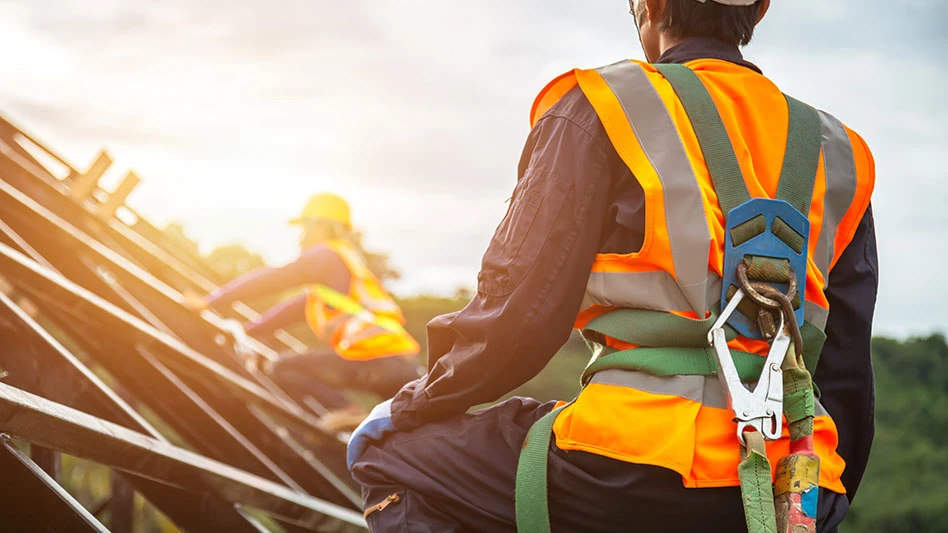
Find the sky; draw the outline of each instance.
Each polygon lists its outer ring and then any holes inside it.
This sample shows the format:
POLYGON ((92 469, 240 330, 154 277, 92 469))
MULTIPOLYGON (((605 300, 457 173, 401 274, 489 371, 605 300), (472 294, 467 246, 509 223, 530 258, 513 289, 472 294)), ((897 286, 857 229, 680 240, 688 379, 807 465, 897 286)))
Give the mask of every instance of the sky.
MULTIPOLYGON (((388 253, 404 278, 392 286, 396 293, 453 293, 457 287, 474 287, 480 260, 515 185, 517 164, 528 130, 528 115, 534 95, 553 77, 573 67, 590 68, 642 55, 625 0, 479 0, 473 3, 408 0, 166 0, 161 2, 134 0, 0 0, 0 47, 6 51, 0 65, 0 111, 84 169, 104 147, 116 161, 102 182, 109 188, 130 168, 144 178, 128 202, 156 224, 179 220, 204 249, 240 241, 275 264, 293 258, 298 235, 286 223, 313 192, 328 190, 347 196, 353 205, 355 224, 365 232, 367 248, 388 253)), ((745 54, 787 93, 832 113, 867 138, 878 166, 874 205, 880 256, 880 289, 875 332, 900 336, 948 329, 948 285, 941 278, 948 260, 948 182, 948 107, 943 96, 948 82, 948 4, 942 0, 776 0, 745 54)))

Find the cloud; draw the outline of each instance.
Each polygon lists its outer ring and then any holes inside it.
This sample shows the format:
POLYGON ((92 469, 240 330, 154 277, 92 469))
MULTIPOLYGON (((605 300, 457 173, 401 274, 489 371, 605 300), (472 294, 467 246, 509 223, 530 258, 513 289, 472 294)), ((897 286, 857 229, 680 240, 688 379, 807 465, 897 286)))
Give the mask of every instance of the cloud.
MULTIPOLYGON (((352 198, 357 223, 366 230, 369 246, 390 253, 405 275, 399 290, 453 290, 456 285, 473 285, 480 259, 513 187, 532 98, 549 79, 574 66, 592 67, 641 54, 624 0, 484 0, 474 3, 409 0, 281 0, 172 0, 150 3, 115 0, 8 0, 0 3, 0 46, 12 52, 0 66, 0 106, 82 168, 106 145, 122 168, 134 166, 145 179, 130 201, 155 220, 182 219, 207 247, 240 239, 275 262, 292 257, 296 237, 283 223, 312 191, 330 189, 352 198)), ((916 302, 920 293, 937 302, 948 298, 948 291, 922 263, 948 260, 948 248, 935 235, 948 224, 941 202, 946 196, 946 108, 942 93, 948 79, 947 3, 935 0, 802 0, 775 3, 747 52, 785 91, 831 112, 863 134, 875 152, 879 183, 875 201, 883 274, 877 325, 881 332, 925 331, 948 321, 948 311, 916 302)))

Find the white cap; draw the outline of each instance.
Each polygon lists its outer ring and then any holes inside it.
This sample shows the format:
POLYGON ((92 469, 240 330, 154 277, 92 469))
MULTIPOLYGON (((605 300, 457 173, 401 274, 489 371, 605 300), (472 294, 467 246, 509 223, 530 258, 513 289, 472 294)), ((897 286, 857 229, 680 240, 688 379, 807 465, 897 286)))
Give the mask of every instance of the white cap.
MULTIPOLYGON (((713 2, 724 5, 731 6, 749 6, 754 4, 759 0, 712 0, 713 2)), ((697 0, 702 3, 706 3, 708 0, 697 0)))

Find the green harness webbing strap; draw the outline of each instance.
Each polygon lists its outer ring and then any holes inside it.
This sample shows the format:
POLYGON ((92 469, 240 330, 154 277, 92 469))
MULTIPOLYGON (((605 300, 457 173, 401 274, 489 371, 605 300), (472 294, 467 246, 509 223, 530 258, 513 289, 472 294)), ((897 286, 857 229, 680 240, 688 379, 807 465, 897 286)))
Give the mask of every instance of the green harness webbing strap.
MULTIPOLYGON (((620 308, 603 314, 590 321, 583 330, 584 334, 593 332, 629 343, 641 346, 658 347, 671 346, 700 348, 708 346, 708 333, 719 317, 715 309, 708 318, 701 320, 688 318, 668 313, 643 309, 620 308)), ((729 326, 725 326, 728 341, 736 338, 737 332, 729 326)))
POLYGON ((654 67, 669 81, 682 104, 693 127, 703 154, 722 210, 725 216, 734 208, 751 199, 729 136, 712 97, 694 71, 684 65, 674 64, 658 64, 654 67))
POLYGON ((789 203, 804 215, 808 217, 819 163, 822 143, 822 128, 818 112, 813 108, 789 96, 784 95, 788 104, 789 116, 789 124, 786 149, 776 197, 789 203))
MULTIPOLYGON (((586 376, 602 370, 614 368, 613 364, 623 364, 622 369, 642 371, 658 376, 685 375, 716 375, 716 364, 708 343, 707 335, 717 316, 713 311, 709 318, 702 320, 691 319, 663 312, 639 309, 616 309, 591 320, 583 331, 588 341, 590 332, 640 346, 633 349, 618 351, 591 341, 594 357, 584 374, 586 376)), ((804 322, 800 332, 804 342, 803 359, 806 367, 811 373, 815 371, 826 336, 824 332, 810 322, 804 322)), ((764 358, 758 355, 732 350, 739 372, 752 372, 756 367, 758 375, 745 381, 755 381, 759 374, 764 358)), ((732 340, 737 334, 727 326, 727 339, 732 340)))
MULTIPOLYGON (((587 384, 594 374, 607 370, 622 370, 643 372, 660 377, 669 377, 681 375, 717 376, 717 365, 711 348, 647 347, 641 347, 605 354, 595 359, 587 366, 583 374, 582 383, 587 384)), ((742 382, 756 382, 762 373, 765 358, 753 353, 731 350, 735 365, 742 382)))
POLYGON ((763 435, 755 431, 743 433, 747 445, 744 451, 744 456, 738 467, 738 476, 741 489, 746 524, 748 529, 748 533, 777 533, 777 529, 772 484, 772 469, 766 453, 766 447, 763 435))
POLYGON ((540 419, 531 427, 524 442, 518 462, 515 490, 515 506, 517 529, 519 533, 550 533, 550 520, 548 508, 548 487, 547 483, 548 457, 552 436, 552 430, 556 417, 567 406, 564 405, 552 411, 540 419))

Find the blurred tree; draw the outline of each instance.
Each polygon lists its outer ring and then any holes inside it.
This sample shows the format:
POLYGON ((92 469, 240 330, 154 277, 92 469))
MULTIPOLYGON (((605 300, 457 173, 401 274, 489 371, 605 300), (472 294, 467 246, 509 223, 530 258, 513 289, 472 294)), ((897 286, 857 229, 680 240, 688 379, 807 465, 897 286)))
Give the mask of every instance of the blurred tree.
POLYGON ((388 254, 368 251, 362 246, 364 235, 361 231, 356 230, 352 232, 352 238, 355 245, 362 253, 368 267, 382 282, 401 279, 401 273, 390 264, 390 259, 388 254))
POLYGON ((876 382, 876 435, 867 472, 848 518, 841 528, 842 532, 948 532, 948 411, 948 345, 942 334, 900 342, 892 339, 878 338, 873 341, 873 357, 876 382))
POLYGON ((211 251, 205 258, 207 262, 215 271, 220 273, 226 280, 231 280, 256 269, 265 266, 265 262, 261 255, 249 251, 243 244, 233 244, 218 247, 211 251))
POLYGON ((171 221, 162 230, 163 234, 177 245, 194 254, 199 256, 199 244, 187 235, 184 224, 178 221, 171 221))
MULTIPOLYGON (((199 253, 199 244, 189 236, 183 223, 179 221, 171 221, 161 230, 165 236, 181 247, 199 257, 203 257, 209 266, 215 271, 221 274, 224 281, 229 281, 266 264, 262 256, 249 250, 242 244, 237 243, 217 247, 205 256, 199 253)), ((362 231, 353 231, 352 236, 355 245, 362 253, 369 269, 382 281, 399 280, 402 274, 390 264, 389 254, 365 250, 362 245, 363 235, 362 231)))

